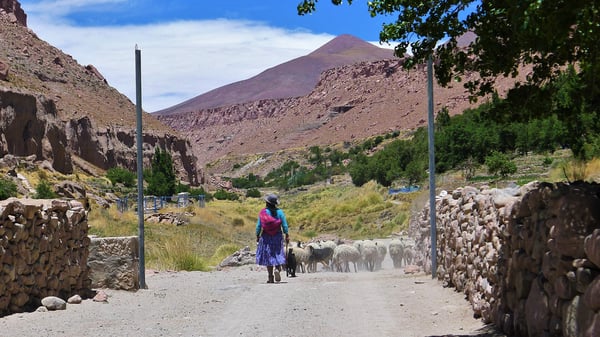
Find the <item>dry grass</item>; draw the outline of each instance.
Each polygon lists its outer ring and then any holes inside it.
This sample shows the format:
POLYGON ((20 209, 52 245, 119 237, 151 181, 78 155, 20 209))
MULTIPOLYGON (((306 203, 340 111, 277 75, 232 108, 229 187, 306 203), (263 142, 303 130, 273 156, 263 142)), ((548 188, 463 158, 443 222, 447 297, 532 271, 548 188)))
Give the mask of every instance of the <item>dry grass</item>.
MULTIPOLYGON (((336 184, 328 185, 323 184, 312 186, 306 191, 289 191, 280 193, 281 207, 286 214, 292 240, 305 241, 314 237, 327 236, 355 239, 382 237, 407 229, 411 214, 418 212, 427 204, 429 194, 427 189, 407 194, 388 195, 387 189, 372 182, 359 187, 353 186, 347 177, 335 177, 336 184)), ((148 266, 153 269, 198 270, 208 270, 220 263, 224 258, 243 247, 254 245, 257 214, 265 203, 259 198, 244 198, 237 201, 222 201, 216 200, 206 203, 206 207, 191 206, 185 209, 169 208, 160 211, 176 213, 190 212, 189 224, 183 226, 149 223, 145 223, 145 232, 148 266)), ((105 210, 94 209, 90 214, 90 233, 103 236, 137 235, 137 215, 132 212, 120 213, 115 209, 105 210)), ((572 165, 563 152, 549 159, 545 156, 529 156, 518 160, 519 172, 544 181, 564 181, 564 165, 572 165)), ((438 190, 443 189, 450 191, 457 187, 467 184, 458 172, 437 177, 436 185, 438 190)), ((588 163, 583 168, 574 166, 573 170, 584 173, 587 181, 597 181, 600 174, 600 159, 588 163)), ((514 181, 515 177, 509 177, 507 181, 514 181)))

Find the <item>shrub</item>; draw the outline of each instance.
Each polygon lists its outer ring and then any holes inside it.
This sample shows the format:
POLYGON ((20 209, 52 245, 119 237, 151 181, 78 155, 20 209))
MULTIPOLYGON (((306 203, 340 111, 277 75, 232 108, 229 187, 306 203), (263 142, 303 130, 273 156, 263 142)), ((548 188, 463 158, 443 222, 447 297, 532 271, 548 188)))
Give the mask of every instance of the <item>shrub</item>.
POLYGON ((49 182, 45 180, 40 180, 36 187, 36 192, 33 197, 35 199, 50 199, 55 198, 58 196, 56 194, 53 190, 49 182))
POLYGON ((213 197, 218 200, 233 200, 231 201, 237 200, 240 198, 239 197, 236 193, 230 192, 228 192, 222 189, 221 189, 214 193, 213 197))
POLYGON ((250 188, 252 189, 248 189, 246 193, 246 197, 256 198, 260 198, 261 197, 261 193, 258 189, 254 188, 250 188))
POLYGON ((516 164, 509 159, 506 155, 498 151, 494 151, 490 156, 486 157, 485 163, 488 167, 488 173, 495 174, 499 173, 503 177, 505 177, 516 172, 517 170, 516 164))
POLYGON ((4 200, 9 198, 12 197, 16 197, 17 195, 17 187, 16 185, 12 180, 4 178, 0 178, 0 200, 4 200))
POLYGON ((208 202, 208 201, 212 200, 213 197, 212 194, 206 191, 205 191, 203 187, 198 187, 200 188, 194 188, 190 189, 189 194, 190 192, 190 196, 195 197, 202 195, 204 196, 204 200, 208 202))
POLYGON ((112 185, 121 184, 126 187, 134 187, 136 184, 136 174, 124 168, 120 167, 109 168, 105 176, 111 181, 112 185))

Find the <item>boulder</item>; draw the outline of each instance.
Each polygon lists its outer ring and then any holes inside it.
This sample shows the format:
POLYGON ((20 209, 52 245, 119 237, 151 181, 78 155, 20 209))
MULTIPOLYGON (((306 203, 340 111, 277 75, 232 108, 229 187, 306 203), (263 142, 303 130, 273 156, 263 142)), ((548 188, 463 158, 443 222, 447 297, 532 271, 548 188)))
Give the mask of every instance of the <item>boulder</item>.
POLYGON ((65 310, 66 308, 67 302, 60 298, 53 296, 50 296, 43 298, 41 302, 42 305, 49 310, 65 310))
POLYGON ((0 80, 6 80, 8 79, 9 69, 8 63, 2 60, 0 60, 0 80))
POLYGON ((121 290, 135 290, 139 289, 139 245, 138 237, 132 236, 128 237, 91 238, 90 251, 88 259, 88 265, 90 268, 90 275, 92 288, 105 288, 121 290))

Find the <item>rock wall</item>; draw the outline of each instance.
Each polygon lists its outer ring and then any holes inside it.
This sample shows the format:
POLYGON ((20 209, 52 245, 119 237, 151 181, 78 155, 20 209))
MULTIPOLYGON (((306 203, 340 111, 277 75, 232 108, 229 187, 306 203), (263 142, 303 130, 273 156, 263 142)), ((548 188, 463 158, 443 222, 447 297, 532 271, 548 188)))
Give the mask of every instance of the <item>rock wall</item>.
POLYGON ((130 237, 117 237, 95 238, 91 238, 90 253, 88 263, 90 270, 91 287, 95 288, 104 288, 124 290, 139 290, 139 242, 138 237, 132 236, 130 237))
POLYGON ((37 99, 34 95, 13 91, 6 91, 0 90, 0 157, 9 154, 16 156, 26 156, 35 155, 38 160, 47 159, 51 162, 54 169, 64 173, 72 173, 73 167, 68 142, 64 130, 64 125, 57 117, 53 102, 42 98, 37 99))
MULTIPOLYGON (((444 284, 464 293, 472 305, 475 314, 487 323, 492 323, 510 336, 600 336, 600 186, 596 184, 531 183, 525 186, 502 189, 464 187, 447 194, 441 193, 436 202, 437 254, 437 276, 444 284)), ((411 221, 410 234, 417 242, 417 262, 431 273, 431 244, 428 206, 411 221)))
POLYGON ((49 296, 56 296, 66 300, 70 296, 77 294, 83 297, 90 293, 89 269, 87 263, 90 241, 87 235, 88 231, 87 213, 78 201, 11 199, 0 201, 0 316, 12 313, 35 309, 39 307, 43 298, 49 296))
MULTIPOLYGON (((106 169, 117 166, 123 166, 135 172, 137 167, 137 148, 135 136, 135 130, 115 125, 99 128, 92 119, 86 116, 64 122, 59 119, 54 101, 47 99, 40 95, 36 96, 29 93, 0 89, 0 157, 9 154, 16 156, 26 156, 35 155, 38 160, 48 160, 54 169, 64 174, 73 173, 73 155, 101 169, 106 169)), ((159 146, 171 154, 177 176, 181 179, 193 185, 199 185, 199 174, 196 166, 197 160, 192 154, 189 141, 168 134, 160 135, 152 133, 143 133, 143 153, 145 166, 149 166, 155 147, 159 146)))

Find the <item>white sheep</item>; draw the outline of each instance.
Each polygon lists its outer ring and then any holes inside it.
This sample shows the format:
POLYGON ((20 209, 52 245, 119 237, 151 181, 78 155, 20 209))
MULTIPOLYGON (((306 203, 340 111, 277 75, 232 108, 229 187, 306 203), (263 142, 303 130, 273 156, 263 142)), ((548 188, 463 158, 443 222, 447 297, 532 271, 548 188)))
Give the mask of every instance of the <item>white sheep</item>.
POLYGON ((359 263, 361 256, 359 250, 355 247, 351 245, 347 244, 341 244, 336 246, 334 250, 332 261, 333 266, 337 267, 337 271, 350 272, 349 263, 351 262, 353 263, 355 272, 357 272, 357 263, 359 263))
POLYGON ((414 259, 416 253, 414 247, 411 245, 407 245, 404 250, 404 257, 405 265, 409 265, 413 263, 413 259, 414 259))
POLYGON ((403 241, 399 239, 392 239, 389 244, 388 247, 389 254, 393 262, 394 269, 395 268, 400 268, 402 265, 402 261, 404 257, 404 251, 405 247, 403 241))
POLYGON ((362 270, 364 265, 364 261, 362 259, 362 253, 364 242, 364 240, 355 240, 352 245, 356 248, 357 248, 359 252, 361 255, 358 265, 359 270, 362 270))
POLYGON ((376 240, 375 244, 377 248, 378 253, 376 261, 375 266, 376 269, 380 269, 382 268, 382 264, 384 259, 387 254, 387 248, 383 242, 377 242, 376 240))
POLYGON ((374 271, 377 260, 378 254, 378 250, 377 246, 374 241, 367 240, 363 242, 362 247, 361 255, 366 269, 370 271, 374 271))
POLYGON ((293 243, 290 248, 292 248, 292 251, 295 256, 297 264, 297 267, 300 267, 301 272, 304 273, 306 272, 305 266, 308 264, 309 256, 309 252, 307 248, 303 248, 300 241, 296 243, 293 243))

